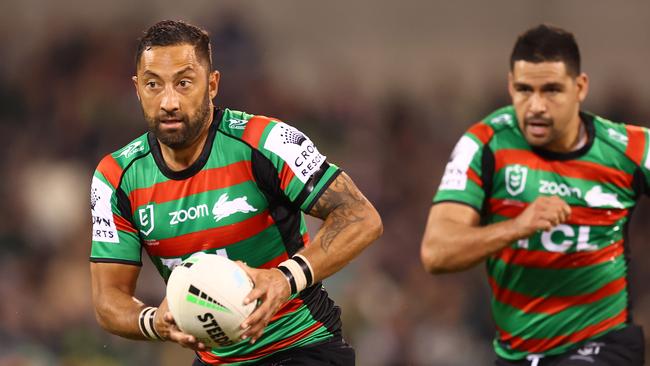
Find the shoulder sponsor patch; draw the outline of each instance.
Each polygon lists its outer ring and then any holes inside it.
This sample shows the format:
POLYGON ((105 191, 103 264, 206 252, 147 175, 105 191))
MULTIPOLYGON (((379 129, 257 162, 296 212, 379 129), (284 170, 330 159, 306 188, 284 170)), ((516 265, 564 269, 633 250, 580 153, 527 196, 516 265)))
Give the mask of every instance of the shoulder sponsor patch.
POLYGON ((468 177, 467 172, 474 156, 479 149, 479 145, 473 139, 463 135, 456 145, 446 166, 445 171, 439 189, 442 190, 465 190, 468 177))
POLYGON ((119 238, 115 223, 113 219, 113 215, 111 203, 111 197, 113 193, 112 189, 105 183, 96 177, 93 177, 91 188, 91 197, 92 229, 93 232, 92 237, 92 241, 119 243, 119 238))
POLYGON ((284 123, 278 123, 273 127, 268 136, 264 145, 264 148, 274 153, 282 158, 289 166, 301 182, 306 183, 315 171, 319 169, 327 157, 322 155, 308 137, 295 128, 284 123))

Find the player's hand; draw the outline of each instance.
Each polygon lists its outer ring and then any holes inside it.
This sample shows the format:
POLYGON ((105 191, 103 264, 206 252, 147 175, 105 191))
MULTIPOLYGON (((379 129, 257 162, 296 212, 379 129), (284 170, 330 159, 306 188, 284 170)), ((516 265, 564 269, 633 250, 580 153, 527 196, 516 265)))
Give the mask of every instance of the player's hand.
POLYGON ((523 238, 528 237, 538 231, 547 231, 560 224, 565 222, 571 214, 571 207, 563 200, 556 196, 543 196, 538 198, 534 201, 516 217, 513 221, 518 237, 523 238))
POLYGON ((290 295, 290 287, 288 281, 280 271, 275 269, 258 269, 252 268, 243 263, 238 261, 238 263, 253 281, 254 287, 244 300, 245 305, 259 300, 260 304, 244 321, 240 327, 245 330, 241 337, 244 339, 250 338, 251 343, 254 343, 262 334, 266 326, 270 321, 272 317, 287 300, 290 295))
POLYGON ((191 349, 195 351, 205 351, 209 350, 204 343, 198 341, 195 336, 182 332, 178 327, 167 305, 167 299, 165 299, 158 308, 154 320, 154 326, 159 335, 165 340, 172 341, 179 344, 183 347, 191 349))

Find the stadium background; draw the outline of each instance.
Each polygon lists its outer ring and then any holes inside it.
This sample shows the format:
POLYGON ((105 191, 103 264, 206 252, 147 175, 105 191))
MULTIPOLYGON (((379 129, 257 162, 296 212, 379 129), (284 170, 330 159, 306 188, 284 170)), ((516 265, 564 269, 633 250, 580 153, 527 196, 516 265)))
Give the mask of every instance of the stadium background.
MULTIPOLYGON (((145 130, 131 81, 136 40, 142 30, 161 18, 184 19, 209 29, 213 40, 215 67, 223 73, 217 105, 278 117, 308 133, 332 161, 346 169, 383 215, 386 234, 347 269, 326 282, 331 294, 343 308, 346 337, 357 349, 359 365, 487 365, 492 358, 489 341, 493 333, 488 307, 488 289, 482 267, 460 274, 433 277, 424 273, 419 262, 419 244, 430 201, 453 145, 465 128, 494 109, 508 102, 506 91, 507 58, 518 32, 545 20, 575 31, 583 56, 583 67, 591 77, 591 92, 585 108, 613 119, 649 125, 650 107, 645 101, 650 92, 649 2, 557 1, 406 1, 371 0, 312 2, 286 1, 160 1, 4 0, 0 6, 0 120, 1 152, 0 209, 0 365, 188 365, 192 354, 172 344, 151 344, 112 337, 97 326, 91 309, 88 264, 90 225, 88 194, 92 171, 103 154, 116 150, 145 130)), ((632 269, 636 320, 650 330, 649 204, 645 198, 632 225, 632 269)), ((165 289, 146 259, 137 296, 156 305, 165 289)), ((312 232, 319 222, 311 220, 312 232)))

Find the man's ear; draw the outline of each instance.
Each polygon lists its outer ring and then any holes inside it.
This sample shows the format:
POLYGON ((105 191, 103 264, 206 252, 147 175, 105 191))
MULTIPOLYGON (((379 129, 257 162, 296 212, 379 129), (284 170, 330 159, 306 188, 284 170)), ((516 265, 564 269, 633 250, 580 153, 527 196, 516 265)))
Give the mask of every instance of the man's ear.
POLYGON ((209 81, 209 96, 211 100, 215 98, 218 93, 218 88, 220 77, 220 72, 216 70, 211 73, 210 72, 209 81))
POLYGON ((138 83, 138 77, 136 76, 132 76, 132 80, 134 84, 135 89, 138 100, 141 101, 140 94, 139 96, 138 83))
POLYGON ((586 73, 581 73, 576 79, 576 84, 578 88, 578 100, 582 103, 586 98, 588 94, 589 90, 589 78, 586 73))
POLYGON ((512 99, 514 94, 513 79, 513 74, 514 73, 510 72, 508 74, 508 91, 511 98, 512 99))

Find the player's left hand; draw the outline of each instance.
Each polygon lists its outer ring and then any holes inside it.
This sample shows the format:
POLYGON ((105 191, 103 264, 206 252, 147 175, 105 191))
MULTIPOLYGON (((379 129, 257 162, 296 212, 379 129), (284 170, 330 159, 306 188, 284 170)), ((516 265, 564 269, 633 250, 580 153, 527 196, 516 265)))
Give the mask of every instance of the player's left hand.
POLYGON ((154 325, 156 330, 164 340, 168 340, 177 343, 183 347, 191 349, 195 351, 207 351, 210 349, 205 344, 197 340, 195 336, 183 332, 177 325, 168 307, 167 299, 165 298, 159 307, 154 320, 154 325))
POLYGON ((270 321, 272 317, 287 300, 290 295, 290 287, 288 281, 280 271, 275 269, 258 269, 252 268, 243 263, 238 261, 238 265, 243 269, 253 281, 254 287, 244 300, 245 305, 259 300, 259 305, 244 321, 240 327, 245 330, 241 337, 244 339, 250 338, 251 343, 254 343, 262 334, 266 326, 270 321))

